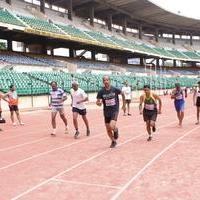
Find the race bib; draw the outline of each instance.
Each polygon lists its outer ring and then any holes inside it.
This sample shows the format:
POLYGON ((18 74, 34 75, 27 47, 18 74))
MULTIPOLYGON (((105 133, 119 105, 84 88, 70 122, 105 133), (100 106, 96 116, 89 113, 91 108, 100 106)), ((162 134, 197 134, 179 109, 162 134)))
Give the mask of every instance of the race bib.
POLYGON ((178 96, 177 94, 176 99, 179 100, 183 99, 183 95, 181 94, 179 95, 178 96))
POLYGON ((106 99, 105 102, 106 106, 109 106, 107 107, 111 106, 115 106, 116 104, 114 97, 113 99, 106 99))
POLYGON ((155 105, 153 104, 145 104, 144 107, 145 109, 150 110, 154 110, 155 109, 155 105))

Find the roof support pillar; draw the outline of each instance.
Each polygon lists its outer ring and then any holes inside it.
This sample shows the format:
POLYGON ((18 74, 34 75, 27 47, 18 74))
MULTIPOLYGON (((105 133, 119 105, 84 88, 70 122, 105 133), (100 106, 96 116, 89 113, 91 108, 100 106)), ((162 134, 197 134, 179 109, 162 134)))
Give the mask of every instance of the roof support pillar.
POLYGON ((158 68, 160 65, 160 59, 158 57, 156 60, 156 67, 158 68))
POLYGON ((143 36, 142 30, 142 26, 140 24, 138 32, 139 36, 139 39, 142 39, 142 34, 143 36))
POLYGON ((10 37, 7 41, 7 49, 8 51, 12 51, 13 50, 12 39, 10 37))
POLYGON ((158 42, 159 32, 157 28, 155 31, 155 41, 158 42))
POLYGON ((190 44, 192 47, 193 43, 193 36, 194 35, 190 34, 190 44))
POLYGON ((124 17, 123 22, 123 32, 126 36, 127 31, 126 33, 127 27, 127 19, 128 18, 124 17))
POLYGON ((72 0, 68 0, 68 18, 69 20, 73 20, 72 14, 73 16, 72 12, 73 14, 73 7, 72 0))
POLYGON ((108 14, 107 19, 108 30, 111 31, 112 31, 112 14, 108 14))
POLYGON ((91 52, 91 58, 94 62, 96 60, 95 55, 96 57, 96 52, 97 51, 93 50, 91 52))
POLYGON ((90 23, 91 26, 94 26, 94 5, 91 5, 89 9, 90 23))
POLYGON ((140 59, 140 66, 144 66, 144 58, 142 56, 140 59))
POLYGON ((175 34, 172 34, 172 43, 175 44, 175 34))
POLYGON ((40 12, 45 13, 45 0, 40 0, 40 12))
POLYGON ((70 48, 69 51, 69 56, 70 58, 74 58, 75 56, 75 50, 72 48, 70 48))
POLYGON ((176 67, 177 66, 176 61, 177 60, 173 60, 173 67, 176 67))

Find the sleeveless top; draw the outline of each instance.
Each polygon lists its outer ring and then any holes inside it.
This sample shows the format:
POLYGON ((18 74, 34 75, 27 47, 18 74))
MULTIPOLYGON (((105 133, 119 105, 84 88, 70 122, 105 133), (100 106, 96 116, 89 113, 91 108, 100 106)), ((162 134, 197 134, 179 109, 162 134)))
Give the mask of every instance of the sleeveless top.
POLYGON ((153 111, 157 109, 157 106, 156 101, 152 94, 151 93, 149 97, 148 98, 145 94, 144 98, 145 96, 144 103, 144 109, 146 110, 153 111))
POLYGON ((175 96, 175 101, 179 100, 177 101, 181 100, 184 100, 184 97, 183 90, 178 91, 176 90, 174 94, 175 96))

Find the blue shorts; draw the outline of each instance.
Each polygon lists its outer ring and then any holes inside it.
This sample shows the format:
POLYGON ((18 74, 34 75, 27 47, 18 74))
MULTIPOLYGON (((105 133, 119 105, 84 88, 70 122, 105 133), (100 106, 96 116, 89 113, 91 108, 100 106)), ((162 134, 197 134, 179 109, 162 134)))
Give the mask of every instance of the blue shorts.
POLYGON ((185 108, 185 101, 183 100, 175 100, 174 102, 175 108, 177 112, 183 112, 185 108))

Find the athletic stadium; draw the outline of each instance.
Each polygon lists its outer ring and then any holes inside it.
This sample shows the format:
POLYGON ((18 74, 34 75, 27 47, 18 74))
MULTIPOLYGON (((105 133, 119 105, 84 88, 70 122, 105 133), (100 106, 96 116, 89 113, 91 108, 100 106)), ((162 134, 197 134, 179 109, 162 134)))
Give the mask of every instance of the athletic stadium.
MULTIPOLYGON (((2 116, 6 123, 0 123, 0 200, 105 200, 200 200, 200 126, 195 124, 197 116, 194 104, 194 92, 200 80, 200 19, 191 18, 165 10, 150 0, 0 0, 0 90, 1 96, 7 95, 13 84, 19 98, 20 115, 23 121, 23 126, 11 122, 8 103, 1 98, 2 116), (126 81, 131 89, 130 117, 123 115, 123 110, 120 110, 117 123, 119 130, 119 139, 116 148, 109 148, 110 143, 104 123, 103 108, 96 105, 97 92, 103 87, 102 77, 109 76, 112 86, 121 89, 126 81), (162 100, 162 111, 157 120, 157 130, 151 142, 147 142, 147 136, 145 124, 139 112, 139 103, 145 84, 162 100), (87 108, 87 116, 90 127, 90 138, 85 133, 85 124, 78 118, 80 136, 74 140, 74 128, 70 92, 74 82, 86 93, 89 100, 85 104, 87 108), (61 119, 57 117, 57 132, 56 137, 52 137, 51 114, 51 82, 55 82, 68 95, 64 105, 65 112, 68 123, 69 134, 64 134, 64 125, 61 119), (173 101, 171 96, 177 83, 187 93, 183 126, 179 127, 173 101)), ((120 96, 120 109, 123 100, 120 96)))

